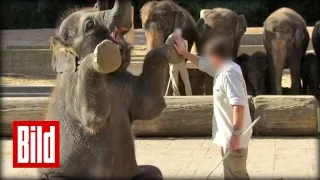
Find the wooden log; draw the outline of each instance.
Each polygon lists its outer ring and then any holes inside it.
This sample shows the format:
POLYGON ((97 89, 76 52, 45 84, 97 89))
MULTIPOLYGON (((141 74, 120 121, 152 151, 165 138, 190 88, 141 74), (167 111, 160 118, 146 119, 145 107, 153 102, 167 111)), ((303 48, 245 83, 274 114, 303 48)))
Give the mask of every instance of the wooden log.
MULTIPOLYGON (((140 136, 211 136, 212 121, 213 113, 213 100, 212 96, 175 96, 165 97, 167 106, 162 115, 156 119, 143 121, 141 120, 134 121, 133 128, 135 135, 140 136)), ((14 120, 44 120, 47 104, 49 101, 49 97, 26 97, 22 98, 16 97, 6 97, 1 99, 1 121, 0 123, 1 127, 0 132, 1 136, 11 136, 12 122, 14 120)), ((251 100, 249 96, 249 103, 251 100)))
POLYGON ((166 98, 167 107, 161 116, 157 118, 150 121, 135 121, 133 124, 133 130, 137 136, 210 136, 212 127, 213 107, 213 103, 212 96, 171 96, 166 98))
POLYGON ((43 120, 45 116, 45 114, 49 100, 49 97, 13 97, 15 98, 9 97, 3 97, 5 98, 1 98, 1 112, 0 133, 1 137, 4 136, 11 136, 12 126, 12 121, 15 120, 43 120))
MULTIPOLYGON (((254 126, 254 134, 259 135, 312 135, 317 133, 318 116, 317 111, 318 104, 315 98, 311 96, 258 96, 254 98, 255 116, 262 116, 262 120, 254 126)), ((180 97, 166 97, 167 107, 163 114, 158 118, 146 121, 135 121, 133 124, 133 130, 137 136, 211 136, 212 104, 212 96, 182 96, 180 97)), ((11 136, 11 125, 13 120, 43 120, 49 98, 47 97, 33 97, 21 98, 17 97, 13 98, 1 98, 1 109, 0 136, 11 136)), ((254 109, 251 102, 251 107, 252 114, 254 109)))
POLYGON ((255 116, 261 116, 262 119, 255 125, 254 130, 254 134, 259 135, 313 135, 317 133, 317 126, 318 118, 317 111, 318 103, 316 99, 312 96, 258 96, 254 98, 255 112, 255 116))

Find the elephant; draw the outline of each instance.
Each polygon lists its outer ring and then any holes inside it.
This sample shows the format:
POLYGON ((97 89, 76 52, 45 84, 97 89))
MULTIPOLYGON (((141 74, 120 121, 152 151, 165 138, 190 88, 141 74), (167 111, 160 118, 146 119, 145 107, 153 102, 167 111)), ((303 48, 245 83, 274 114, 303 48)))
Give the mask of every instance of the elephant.
MULTIPOLYGON (((180 62, 182 63, 175 64, 169 63, 169 71, 170 77, 165 95, 168 95, 169 88, 170 84, 170 82, 173 90, 173 95, 176 96, 180 96, 179 83, 179 75, 180 75, 182 80, 185 87, 185 94, 188 96, 192 96, 192 91, 190 82, 189 78, 189 74, 187 69, 186 62, 180 62)), ((181 32, 178 30, 177 30, 169 36, 170 39, 173 35, 177 36, 181 36, 181 32)), ((185 48, 188 49, 188 45, 186 40, 185 43, 185 48)), ((168 41, 167 39, 166 43, 168 41)))
POLYGON ((314 95, 319 101, 320 97, 320 86, 319 88, 320 82, 320 63, 318 59, 317 60, 317 56, 311 53, 307 53, 302 59, 301 66, 301 77, 303 85, 302 88, 302 93, 305 94, 309 94, 314 95))
MULTIPOLYGON (((222 8, 216 8, 204 11, 203 16, 198 20, 197 25, 197 38, 195 42, 196 48, 198 52, 198 55, 202 55, 204 48, 204 46, 209 39, 213 39, 216 37, 225 37, 226 41, 230 41, 230 51, 233 52, 233 60, 235 60, 237 56, 238 50, 240 43, 242 37, 246 31, 247 23, 244 15, 238 15, 232 11, 228 9, 222 8)), ((203 94, 208 95, 212 95, 213 79, 210 75, 204 74, 203 77, 203 94)))
POLYGON ((96 4, 95 5, 96 8, 101 10, 105 10, 113 8, 114 0, 97 0, 96 4))
POLYGON ((287 87, 282 87, 282 94, 285 95, 293 95, 291 93, 291 89, 287 87))
POLYGON ((318 21, 314 26, 314 28, 312 34, 312 41, 313 47, 318 58, 320 61, 320 21, 318 21))
MULTIPOLYGON (((250 55, 246 54, 247 53, 243 53, 239 55, 234 61, 236 63, 242 68, 242 63, 246 61, 250 58, 250 55)), ((243 69, 242 70, 243 72, 243 69)))
POLYGON ((148 120, 158 117, 166 106, 161 87, 165 80, 163 76, 169 63, 173 59, 178 63, 183 62, 184 58, 175 51, 172 41, 150 51, 145 58, 142 73, 137 77, 126 70, 130 63, 130 55, 131 47, 124 39, 123 35, 125 30, 122 26, 125 22, 120 22, 118 18, 131 17, 124 15, 131 10, 131 0, 116 0, 113 8, 108 10, 100 10, 95 8, 79 10, 66 17, 59 26, 55 36, 51 38, 52 60, 52 67, 57 73, 56 85, 52 93, 46 116, 46 120, 58 120, 60 124, 60 168, 42 168, 38 169, 40 179, 162 179, 161 171, 157 167, 148 165, 138 167, 135 155, 134 136, 131 128, 134 120, 148 120))
POLYGON ((251 55, 241 62, 240 66, 242 70, 244 78, 246 82, 247 90, 248 95, 257 96, 257 95, 268 94, 268 64, 268 59, 266 53, 258 51, 251 55))
MULTIPOLYGON (((190 13, 172 1, 151 1, 144 4, 140 11, 141 16, 142 26, 146 36, 147 46, 147 51, 160 46, 164 44, 169 35, 173 33, 177 29, 181 29, 181 33, 184 39, 188 40, 188 50, 190 51, 193 44, 197 36, 196 31, 196 23, 190 13)), ((193 87, 188 87, 184 88, 184 86, 189 86, 190 83, 185 84, 179 83, 179 87, 180 91, 179 94, 183 94, 184 89, 189 89, 193 87)), ((189 80, 188 71, 180 71, 181 77, 185 80, 189 80)), ((168 73, 164 74, 165 78, 169 80, 169 68, 168 73)), ((168 82, 165 82, 163 86, 166 87, 168 82)), ((175 74, 178 72, 171 72, 175 74)), ((194 89, 191 90, 194 91, 194 89)))
POLYGON ((294 95, 300 94, 301 89, 300 70, 300 66, 301 60, 305 53, 309 42, 309 35, 305 21, 298 13, 291 9, 287 8, 280 8, 271 14, 265 21, 263 26, 264 30, 263 35, 263 43, 266 50, 268 56, 268 60, 270 76, 270 86, 272 94, 282 94, 282 88, 281 84, 282 78, 282 73, 285 66, 287 64, 290 70, 291 78, 291 93, 294 95))

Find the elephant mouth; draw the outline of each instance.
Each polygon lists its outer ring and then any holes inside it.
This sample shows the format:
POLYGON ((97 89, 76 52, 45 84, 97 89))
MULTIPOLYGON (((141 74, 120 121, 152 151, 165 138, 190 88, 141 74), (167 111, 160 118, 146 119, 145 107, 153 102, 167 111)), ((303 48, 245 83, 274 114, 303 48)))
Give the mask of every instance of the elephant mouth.
POLYGON ((119 27, 121 28, 115 28, 114 32, 112 34, 113 41, 114 41, 118 44, 128 43, 125 40, 124 36, 128 31, 128 29, 124 27, 119 27))
POLYGON ((119 45, 119 47, 122 57, 122 63, 121 67, 124 67, 125 69, 129 66, 131 57, 131 51, 133 47, 125 40, 124 36, 128 31, 128 29, 124 27, 118 27, 120 28, 115 28, 114 32, 111 35, 111 39, 115 44, 119 45))

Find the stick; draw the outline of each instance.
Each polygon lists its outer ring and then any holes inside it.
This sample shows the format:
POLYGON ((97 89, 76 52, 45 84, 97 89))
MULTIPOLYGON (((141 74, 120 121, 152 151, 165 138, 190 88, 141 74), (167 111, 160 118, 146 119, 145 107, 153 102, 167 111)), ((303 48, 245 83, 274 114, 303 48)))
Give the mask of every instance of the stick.
POLYGON ((171 81, 173 77, 169 76, 168 84, 167 87, 165 95, 166 97, 168 94, 169 89, 171 82, 171 81))
MULTIPOLYGON (((211 175, 223 161, 227 158, 230 153, 230 151, 227 151, 227 152, 223 158, 217 163, 207 176, 206 179, 207 180, 208 180, 208 179, 211 175)), ((251 125, 247 128, 243 134, 244 136, 261 118, 261 116, 258 116, 251 125)))

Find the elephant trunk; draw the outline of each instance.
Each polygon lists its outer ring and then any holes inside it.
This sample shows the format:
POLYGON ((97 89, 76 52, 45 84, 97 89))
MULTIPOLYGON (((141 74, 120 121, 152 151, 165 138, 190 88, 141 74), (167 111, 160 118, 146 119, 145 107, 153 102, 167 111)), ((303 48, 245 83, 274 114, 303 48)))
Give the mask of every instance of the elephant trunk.
POLYGON ((111 14, 114 19, 115 25, 117 27, 123 27, 129 30, 130 29, 132 24, 132 20, 131 15, 132 15, 131 10, 132 5, 131 0, 115 0, 115 3, 111 11, 111 14))
POLYGON ((97 0, 96 5, 95 3, 95 7, 100 11, 109 9, 108 8, 108 3, 109 5, 108 0, 97 0))
MULTIPOLYGON (((108 9, 102 12, 101 15, 102 19, 102 23, 110 32, 114 32, 115 30, 120 29, 125 32, 123 35, 130 30, 132 24, 132 20, 131 15, 132 15, 131 10, 132 5, 131 0, 115 0, 115 1, 114 5, 112 9, 108 9)), ((101 0, 97 2, 103 3, 103 7, 100 3, 101 9, 106 9, 108 6, 107 0, 103 1, 101 0)))
POLYGON ((150 25, 150 29, 149 30, 145 32, 147 41, 147 50, 148 52, 153 49, 159 47, 164 44, 165 41, 163 32, 155 27, 152 26, 154 25, 150 25))
POLYGON ((281 84, 282 78, 282 74, 286 60, 287 54, 287 45, 286 40, 279 38, 278 38, 271 41, 271 45, 272 49, 271 50, 274 67, 275 73, 276 90, 277 94, 282 94, 282 88, 281 84))

